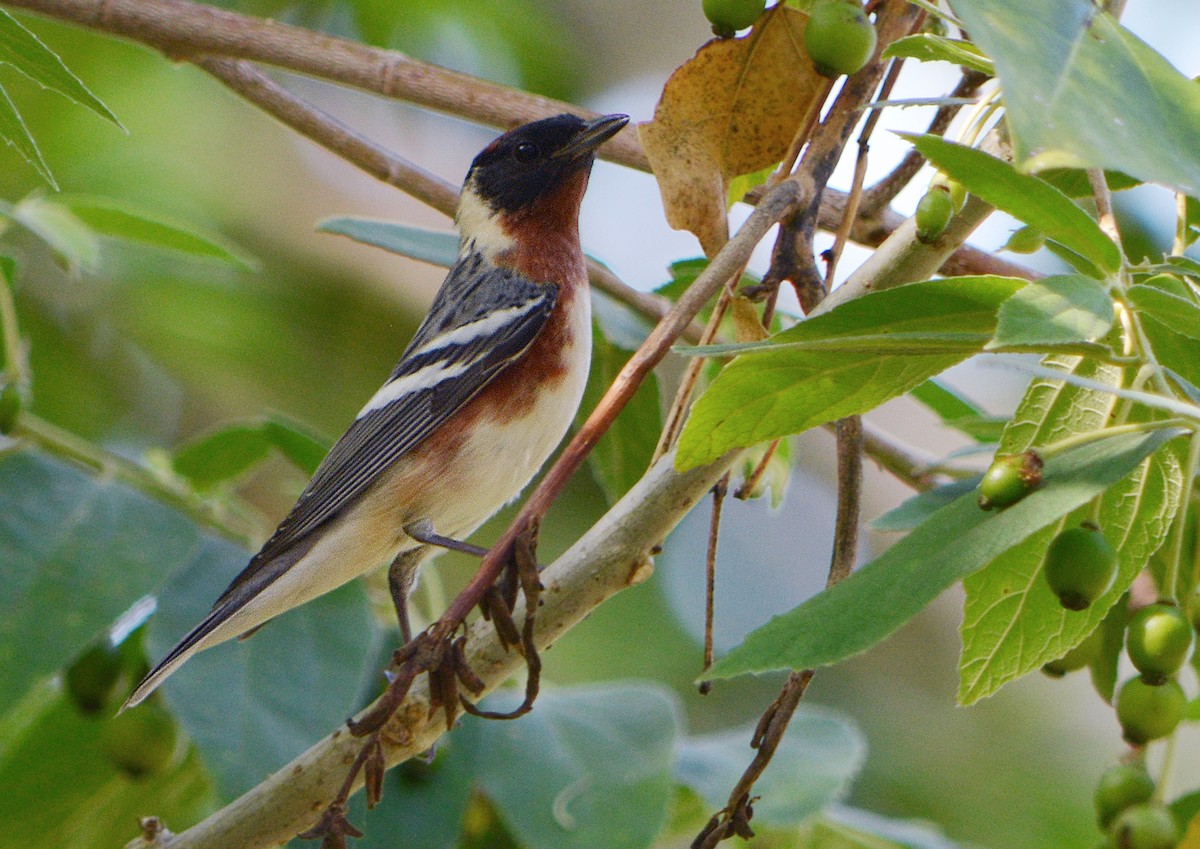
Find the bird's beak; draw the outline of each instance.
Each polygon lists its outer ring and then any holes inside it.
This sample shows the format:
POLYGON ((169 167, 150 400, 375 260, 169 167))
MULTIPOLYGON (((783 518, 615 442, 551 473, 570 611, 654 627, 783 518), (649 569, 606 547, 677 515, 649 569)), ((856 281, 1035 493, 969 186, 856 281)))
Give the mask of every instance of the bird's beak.
POLYGON ((577 158, 590 153, 621 130, 630 120, 628 115, 622 114, 612 114, 597 118, 585 124, 583 128, 564 146, 551 155, 555 158, 577 158))

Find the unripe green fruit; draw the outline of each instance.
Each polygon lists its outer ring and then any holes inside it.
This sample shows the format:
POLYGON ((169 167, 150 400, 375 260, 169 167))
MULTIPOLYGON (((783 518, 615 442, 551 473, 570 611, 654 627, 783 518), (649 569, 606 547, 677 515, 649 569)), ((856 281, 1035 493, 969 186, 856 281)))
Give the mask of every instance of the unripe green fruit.
POLYGON ((1102 636, 1098 627, 1082 642, 1059 659, 1046 663, 1042 668, 1043 672, 1052 677, 1062 677, 1068 673, 1088 666, 1097 656, 1101 647, 1102 636))
POLYGON ((1117 694, 1116 711, 1125 739, 1132 744, 1139 745, 1168 736, 1173 732, 1182 718, 1187 702, 1186 696, 1177 681, 1171 679, 1162 685, 1155 686, 1147 684, 1138 676, 1127 681, 1117 694))
POLYGON ((1017 254, 1031 254, 1041 249, 1045 243, 1045 234, 1038 229, 1028 226, 1024 226, 1011 234, 1003 249, 1017 254))
POLYGON ((828 0, 817 4, 812 10, 804 34, 805 50, 819 73, 829 78, 856 73, 866 65, 873 55, 876 44, 876 32, 860 5, 852 0, 828 0))
POLYGON ((136 708, 125 712, 106 722, 101 731, 101 747, 116 767, 135 779, 164 772, 173 762, 178 736, 178 729, 171 715, 161 706, 155 702, 148 702, 136 708))
POLYGON ((713 26, 713 33, 723 38, 731 37, 736 31, 750 27, 764 11, 767 0, 703 0, 702 5, 704 13, 713 26))
POLYGON ((1161 804, 1140 804, 1126 809, 1111 826, 1110 837, 1113 845, 1118 849, 1175 849, 1179 840, 1178 828, 1169 810, 1161 804))
POLYGON ((1147 801, 1152 797, 1155 785, 1142 763, 1122 763, 1114 766, 1101 775, 1094 794, 1094 799, 1099 827, 1103 830, 1108 828, 1120 813, 1130 807, 1147 801))
POLYGON ((1031 450, 1015 455, 1008 455, 997 457, 985 473, 980 483, 980 492, 978 503, 981 509, 989 510, 995 507, 1004 508, 1017 502, 1039 485, 1042 479, 1043 461, 1037 452, 1031 450))
POLYGON ((946 229, 955 214, 954 205, 948 189, 940 186, 933 186, 926 192, 917 205, 915 217, 917 239, 923 244, 929 244, 935 241, 946 229))
POLYGON ((954 204, 954 208, 955 212, 961 211, 965 204, 967 196, 967 190, 963 184, 944 173, 939 171, 930 182, 930 188, 937 187, 942 187, 947 189, 954 204))
POLYGON ((1126 645, 1128 656, 1147 684, 1156 685, 1163 684, 1181 668, 1191 652, 1194 640, 1194 629, 1187 616, 1172 604, 1157 603, 1139 609, 1132 617, 1127 630, 1126 645))
POLYGON ((67 670, 64 677, 67 695, 84 714, 97 714, 111 703, 122 674, 122 658, 118 649, 112 645, 107 638, 87 650, 75 660, 67 670))
POLYGON ((1099 530, 1088 526, 1066 529, 1055 537, 1046 553, 1044 572, 1047 582, 1064 607, 1073 611, 1083 610, 1107 591, 1114 581, 1117 570, 1117 554, 1099 530))

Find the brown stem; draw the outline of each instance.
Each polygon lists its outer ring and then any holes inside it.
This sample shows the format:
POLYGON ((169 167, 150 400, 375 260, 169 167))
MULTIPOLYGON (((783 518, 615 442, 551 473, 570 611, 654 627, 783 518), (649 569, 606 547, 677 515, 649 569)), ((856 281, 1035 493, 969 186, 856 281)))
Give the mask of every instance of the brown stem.
MULTIPOLYGON (((706 579, 704 640, 703 651, 703 671, 707 671, 713 663, 713 647, 716 563, 723 503, 727 492, 730 476, 728 471, 712 489, 712 506, 706 560, 705 579, 706 579)), ((711 689, 711 681, 702 681, 699 686, 699 692, 706 696, 711 689)))

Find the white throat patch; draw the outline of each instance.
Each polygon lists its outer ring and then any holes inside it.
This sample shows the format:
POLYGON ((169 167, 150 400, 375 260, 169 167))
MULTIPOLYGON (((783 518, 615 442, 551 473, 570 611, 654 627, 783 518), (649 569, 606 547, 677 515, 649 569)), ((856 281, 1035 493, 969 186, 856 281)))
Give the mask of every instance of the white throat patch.
POLYGON ((490 261, 494 261, 496 256, 513 247, 514 241, 502 228, 499 222, 498 215, 479 195, 471 180, 464 186, 460 199, 455 218, 460 234, 462 248, 473 243, 474 249, 490 261))

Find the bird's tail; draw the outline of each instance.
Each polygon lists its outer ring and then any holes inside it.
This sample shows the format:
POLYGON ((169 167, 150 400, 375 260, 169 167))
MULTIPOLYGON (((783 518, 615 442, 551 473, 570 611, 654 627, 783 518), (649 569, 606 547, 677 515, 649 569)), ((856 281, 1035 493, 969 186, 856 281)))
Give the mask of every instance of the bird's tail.
POLYGON ((122 712, 139 704, 152 694, 162 682, 174 672, 195 653, 221 640, 206 642, 206 638, 211 637, 216 629, 227 622, 236 608, 243 606, 244 600, 235 605, 228 603, 218 605, 197 625, 176 644, 171 650, 142 680, 124 703, 118 712, 122 712))

